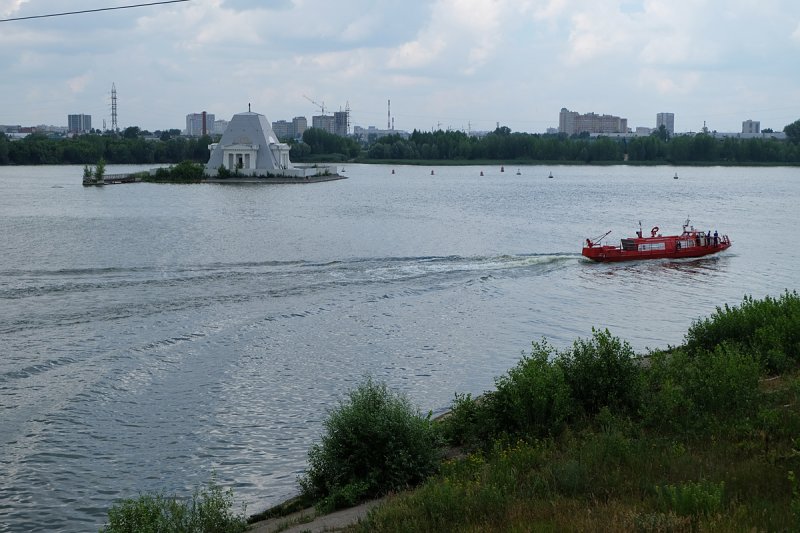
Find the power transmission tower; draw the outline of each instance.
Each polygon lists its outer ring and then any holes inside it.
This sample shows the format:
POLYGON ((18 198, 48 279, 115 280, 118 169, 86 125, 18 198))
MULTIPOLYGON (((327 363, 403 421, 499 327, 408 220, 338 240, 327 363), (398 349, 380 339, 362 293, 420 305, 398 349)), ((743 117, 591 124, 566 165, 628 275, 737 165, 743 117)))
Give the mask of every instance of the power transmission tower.
POLYGON ((117 97, 115 85, 112 81, 111 101, 112 121, 111 127, 112 131, 117 132, 119 131, 118 127, 117 114, 117 97))

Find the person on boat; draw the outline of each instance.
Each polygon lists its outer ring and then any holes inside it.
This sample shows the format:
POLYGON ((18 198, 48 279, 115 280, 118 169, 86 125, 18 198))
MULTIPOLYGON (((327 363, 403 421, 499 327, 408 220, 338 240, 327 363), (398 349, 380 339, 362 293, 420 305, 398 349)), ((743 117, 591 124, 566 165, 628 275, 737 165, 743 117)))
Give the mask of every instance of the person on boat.
POLYGON ((711 246, 711 233, 709 229, 706 235, 706 246, 711 246))
POLYGON ((719 244, 719 238, 717 230, 715 230, 713 237, 714 246, 717 247, 719 244))

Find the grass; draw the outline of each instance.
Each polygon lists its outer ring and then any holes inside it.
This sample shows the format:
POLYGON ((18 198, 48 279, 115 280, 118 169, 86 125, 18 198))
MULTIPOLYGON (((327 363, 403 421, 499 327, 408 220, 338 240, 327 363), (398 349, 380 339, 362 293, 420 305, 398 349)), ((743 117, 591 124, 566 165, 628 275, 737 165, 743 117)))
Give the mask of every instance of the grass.
POLYGON ((136 498, 125 499, 115 504, 108 512, 108 523, 101 529, 101 533, 143 533, 176 532, 231 533, 246 531, 247 524, 243 508, 241 515, 233 512, 233 494, 231 490, 225 491, 212 478, 207 486, 197 489, 190 499, 182 499, 161 494, 143 494, 136 498))

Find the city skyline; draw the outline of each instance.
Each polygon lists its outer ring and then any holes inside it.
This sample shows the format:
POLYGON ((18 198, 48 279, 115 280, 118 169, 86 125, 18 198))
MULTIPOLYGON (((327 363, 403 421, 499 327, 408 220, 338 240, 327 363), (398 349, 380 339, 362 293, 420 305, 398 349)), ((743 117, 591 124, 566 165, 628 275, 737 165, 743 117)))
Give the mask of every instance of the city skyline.
MULTIPOLYGON (((249 106, 272 121, 320 114, 319 101, 330 115, 350 105, 352 126, 387 126, 387 99, 396 130, 433 129, 493 130, 497 122, 516 131, 541 132, 558 125, 560 108, 625 117, 629 128, 655 127, 657 112, 675 113, 675 131, 701 131, 704 121, 712 131, 739 131, 747 119, 778 131, 800 117, 800 72, 795 59, 800 52, 800 4, 778 0, 749 4, 713 0, 704 3, 624 0, 433 0, 406 5, 385 1, 354 0, 332 4, 313 0, 192 0, 181 3, 116 11, 0 23, 0 63, 6 78, 0 86, 0 124, 59 125, 69 112, 91 115, 96 124, 110 123, 112 82, 118 90, 119 127, 136 126, 152 131, 181 127, 187 114, 207 109, 226 121, 249 106)), ((65 4, 54 1, 0 0, 0 19, 61 12, 65 4)), ((124 0, 75 0, 69 4, 73 10, 129 5, 124 0)))

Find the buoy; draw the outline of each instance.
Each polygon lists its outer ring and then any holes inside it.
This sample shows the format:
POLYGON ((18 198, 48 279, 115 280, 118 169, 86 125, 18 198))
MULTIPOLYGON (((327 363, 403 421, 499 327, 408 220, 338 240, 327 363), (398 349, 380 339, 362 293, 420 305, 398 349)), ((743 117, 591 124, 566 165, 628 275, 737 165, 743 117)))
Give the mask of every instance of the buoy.
POLYGON ((500 171, 503 172, 504 172, 504 168, 502 165, 500 171))
POLYGON ((521 173, 519 169, 518 170, 516 174, 517 175, 521 175, 521 173))
POLYGON ((679 179, 678 176, 677 172, 676 172, 673 178, 673 179, 677 179, 675 180, 679 179))
POLYGON ((393 169, 392 168, 391 174, 395 174, 395 170, 393 169))
POLYGON ((480 171, 480 176, 484 176, 484 175, 483 171, 480 171))
POLYGON ((431 170, 431 175, 434 175, 434 170, 431 170))

